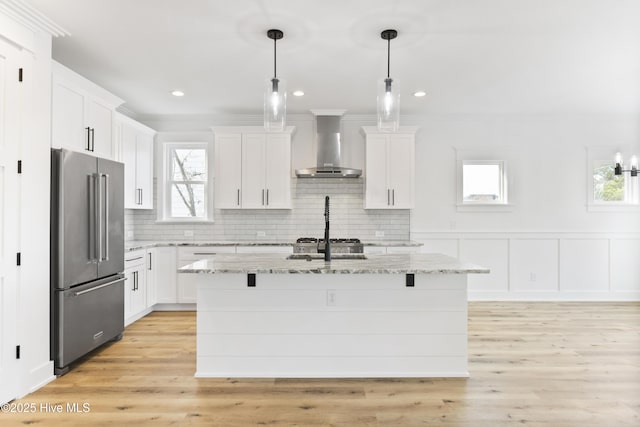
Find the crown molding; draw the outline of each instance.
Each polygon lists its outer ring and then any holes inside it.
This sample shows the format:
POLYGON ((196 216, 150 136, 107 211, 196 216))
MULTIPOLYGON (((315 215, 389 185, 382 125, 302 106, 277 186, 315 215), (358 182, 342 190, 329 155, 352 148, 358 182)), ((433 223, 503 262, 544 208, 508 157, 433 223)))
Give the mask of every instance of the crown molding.
POLYGON ((54 37, 62 37, 71 35, 68 31, 50 19, 34 7, 23 0, 0 0, 0 11, 18 23, 26 27, 33 32, 37 32, 42 31, 50 34, 54 37))

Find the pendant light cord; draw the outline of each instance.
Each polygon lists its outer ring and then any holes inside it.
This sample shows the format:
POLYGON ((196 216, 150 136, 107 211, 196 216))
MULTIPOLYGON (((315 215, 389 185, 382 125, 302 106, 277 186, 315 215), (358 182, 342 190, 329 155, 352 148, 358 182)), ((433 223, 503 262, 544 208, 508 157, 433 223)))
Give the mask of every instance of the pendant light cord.
POLYGON ((390 40, 392 39, 388 38, 387 37, 388 45, 388 67, 387 78, 390 78, 390 40))
POLYGON ((276 50, 277 48, 276 43, 277 41, 275 37, 274 40, 274 79, 277 79, 277 61, 276 50))

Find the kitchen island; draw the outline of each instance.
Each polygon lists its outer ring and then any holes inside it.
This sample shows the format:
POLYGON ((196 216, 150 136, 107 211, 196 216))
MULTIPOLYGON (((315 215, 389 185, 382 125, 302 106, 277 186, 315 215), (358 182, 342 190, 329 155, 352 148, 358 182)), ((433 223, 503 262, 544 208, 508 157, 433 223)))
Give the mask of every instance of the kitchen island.
POLYGON ((222 254, 195 262, 178 270, 197 287, 197 377, 467 377, 467 273, 489 273, 487 268, 460 262, 453 258, 438 254, 367 255, 365 259, 291 260, 282 254, 222 254))

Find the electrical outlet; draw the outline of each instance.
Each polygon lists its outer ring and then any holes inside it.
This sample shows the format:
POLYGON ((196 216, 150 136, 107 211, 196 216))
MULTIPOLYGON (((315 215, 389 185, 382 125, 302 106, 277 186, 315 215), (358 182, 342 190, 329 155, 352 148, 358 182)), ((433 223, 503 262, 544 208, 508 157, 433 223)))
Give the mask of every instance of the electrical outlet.
POLYGON ((375 236, 378 237, 384 237, 385 234, 384 231, 382 231, 378 230, 380 231, 375 231, 375 236))
POLYGON ((184 237, 193 237, 194 235, 194 231, 192 230, 185 230, 184 233, 184 237))
POLYGON ((327 306, 335 306, 336 304, 336 295, 335 290, 328 290, 327 293, 327 306))
POLYGON ((257 231, 257 237, 266 237, 266 232, 264 231, 257 231))

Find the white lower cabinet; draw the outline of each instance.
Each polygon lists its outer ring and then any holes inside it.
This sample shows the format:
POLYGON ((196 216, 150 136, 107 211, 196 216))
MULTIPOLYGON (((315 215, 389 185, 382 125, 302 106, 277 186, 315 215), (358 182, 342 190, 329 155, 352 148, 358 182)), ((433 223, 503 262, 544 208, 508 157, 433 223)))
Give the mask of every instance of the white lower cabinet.
POLYGON ((147 303, 150 308, 157 304, 175 304, 178 302, 177 295, 177 268, 176 247, 156 247, 147 250, 147 280, 148 292, 147 303))
POLYGON ((125 278, 126 278, 124 290, 124 316, 125 326, 142 317, 150 311, 147 305, 147 297, 145 250, 141 250, 127 253, 125 257, 125 278))
MULTIPOLYGON (((177 269, 198 260, 213 257, 217 254, 224 253, 236 253, 236 246, 200 246, 198 247, 182 247, 178 248, 178 262, 177 269)), ((183 274, 177 274, 177 303, 182 304, 195 304, 197 301, 197 291, 195 283, 191 281, 183 274)))

